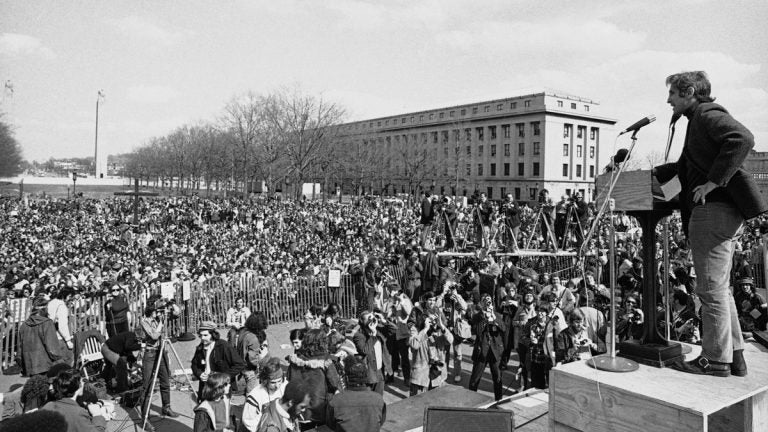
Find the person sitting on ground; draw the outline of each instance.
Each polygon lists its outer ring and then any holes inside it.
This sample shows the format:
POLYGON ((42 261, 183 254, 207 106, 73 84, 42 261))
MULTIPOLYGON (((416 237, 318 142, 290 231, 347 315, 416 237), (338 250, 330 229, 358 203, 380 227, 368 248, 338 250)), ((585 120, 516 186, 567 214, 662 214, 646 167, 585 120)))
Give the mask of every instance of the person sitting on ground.
POLYGON ((270 402, 283 396, 287 382, 284 378, 284 374, 278 358, 272 357, 267 360, 259 371, 259 384, 247 393, 243 411, 240 432, 255 432, 261 419, 262 414, 267 408, 270 402))
POLYGON ((66 432, 77 432, 98 431, 102 432, 106 430, 106 413, 103 406, 99 404, 90 404, 85 408, 81 407, 75 400, 82 394, 85 384, 78 371, 70 369, 60 372, 53 382, 53 387, 59 399, 46 404, 40 409, 57 412, 65 418, 67 426, 66 432))
POLYGON ((230 424, 230 399, 228 396, 230 384, 230 377, 224 373, 212 373, 206 381, 199 396, 202 401, 194 409, 195 414, 193 428, 193 432, 234 432, 230 424))
POLYGON ((328 426, 336 432, 353 432, 357 431, 378 432, 386 419, 386 405, 382 396, 372 390, 367 386, 368 368, 366 361, 358 356, 349 356, 344 363, 345 374, 348 380, 347 390, 335 396, 328 405, 328 426))

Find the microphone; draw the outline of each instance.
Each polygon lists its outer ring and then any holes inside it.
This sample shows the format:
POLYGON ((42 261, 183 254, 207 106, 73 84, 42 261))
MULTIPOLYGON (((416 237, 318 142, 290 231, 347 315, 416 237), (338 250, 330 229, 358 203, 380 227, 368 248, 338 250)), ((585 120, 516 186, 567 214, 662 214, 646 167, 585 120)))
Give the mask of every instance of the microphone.
POLYGON ((626 159, 628 154, 628 150, 623 148, 619 149, 613 159, 614 164, 618 164, 624 162, 626 159))
POLYGON ((635 132, 656 120, 656 118, 654 115, 650 115, 638 121, 621 132, 619 136, 629 132, 635 132))
POLYGON ((629 151, 623 148, 617 151, 616 155, 612 157, 611 162, 605 167, 604 172, 607 173, 611 172, 619 167, 619 164, 623 163, 626 159, 628 155, 629 151))

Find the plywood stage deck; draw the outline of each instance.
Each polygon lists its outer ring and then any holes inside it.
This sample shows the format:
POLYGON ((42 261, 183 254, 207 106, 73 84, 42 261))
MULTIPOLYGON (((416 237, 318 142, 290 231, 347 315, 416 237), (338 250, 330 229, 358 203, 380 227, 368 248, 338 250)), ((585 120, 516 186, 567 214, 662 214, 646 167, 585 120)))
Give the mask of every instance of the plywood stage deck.
MULTIPOLYGON (((687 374, 668 368, 658 368, 641 365, 638 371, 625 373, 599 371, 590 367, 584 362, 571 363, 553 369, 550 376, 550 430, 611 431, 673 431, 677 432, 710 431, 768 431, 768 349, 754 343, 748 343, 744 351, 749 373, 747 377, 731 377, 725 378, 687 374)), ((696 358, 701 348, 693 345, 693 350, 686 359, 696 358)))

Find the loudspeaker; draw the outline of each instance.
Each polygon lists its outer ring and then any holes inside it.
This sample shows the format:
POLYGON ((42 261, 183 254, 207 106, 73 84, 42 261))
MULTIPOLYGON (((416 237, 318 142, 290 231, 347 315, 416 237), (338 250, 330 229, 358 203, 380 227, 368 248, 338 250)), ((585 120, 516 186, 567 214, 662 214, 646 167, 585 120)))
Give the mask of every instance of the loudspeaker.
POLYGON ((423 432, 465 432, 514 431, 514 426, 513 412, 508 410, 464 408, 448 407, 425 407, 423 432))

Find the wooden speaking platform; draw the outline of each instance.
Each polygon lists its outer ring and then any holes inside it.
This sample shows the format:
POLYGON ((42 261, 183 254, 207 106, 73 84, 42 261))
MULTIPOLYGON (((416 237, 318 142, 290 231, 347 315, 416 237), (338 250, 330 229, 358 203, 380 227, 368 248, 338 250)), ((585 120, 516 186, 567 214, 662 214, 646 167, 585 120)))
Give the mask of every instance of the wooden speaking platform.
MULTIPOLYGON (((736 432, 740 431, 763 432, 768 431, 768 349, 754 342, 748 342, 743 353, 750 371, 747 377, 730 377, 726 378, 688 374, 669 368, 658 368, 641 364, 639 370, 626 373, 598 371, 582 361, 556 367, 550 372, 549 423, 551 431, 633 431, 644 430, 658 432, 672 431, 679 432, 708 431, 736 432)), ((694 350, 686 357, 689 361, 700 353, 700 346, 691 346, 694 350)))

